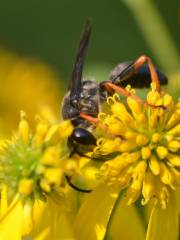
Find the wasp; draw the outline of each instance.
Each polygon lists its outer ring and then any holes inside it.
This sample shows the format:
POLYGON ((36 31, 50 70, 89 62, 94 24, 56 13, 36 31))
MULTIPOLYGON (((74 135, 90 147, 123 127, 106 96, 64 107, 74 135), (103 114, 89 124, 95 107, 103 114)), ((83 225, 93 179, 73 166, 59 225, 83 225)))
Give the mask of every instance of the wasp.
POLYGON ((68 140, 68 144, 73 148, 72 154, 77 153, 81 156, 83 147, 88 147, 96 145, 96 139, 92 133, 93 126, 91 122, 87 121, 84 116, 96 117, 101 109, 102 103, 106 101, 107 97, 113 94, 117 86, 123 88, 129 84, 134 88, 148 88, 153 79, 155 82, 157 77, 161 84, 167 84, 168 80, 166 76, 156 68, 154 66, 150 58, 144 55, 140 56, 134 61, 128 61, 120 63, 114 68, 110 74, 109 79, 98 84, 95 80, 88 79, 84 80, 82 78, 84 61, 92 29, 91 22, 89 19, 86 23, 80 42, 74 65, 68 91, 63 100, 62 109, 62 115, 63 119, 70 119, 74 127, 73 133, 71 135, 68 140))
MULTIPOLYGON (((72 72, 68 91, 64 97, 62 107, 62 115, 63 119, 70 119, 74 127, 74 129, 71 135, 68 139, 68 144, 72 151, 70 155, 77 154, 84 157, 84 153, 93 148, 96 144, 96 139, 92 132, 94 125, 91 120, 96 118, 101 109, 102 104, 106 101, 107 97, 113 95, 115 90, 120 90, 123 94, 124 87, 130 84, 134 88, 148 88, 151 82, 160 83, 162 85, 167 84, 168 80, 166 76, 154 66, 151 60, 148 56, 143 55, 139 57, 134 61, 128 61, 120 63, 113 69, 109 76, 108 80, 98 83, 95 80, 82 78, 84 61, 90 37, 92 29, 91 22, 89 19, 86 23, 80 42, 72 72)), ((71 181, 71 177, 66 176, 66 180, 70 186, 78 191, 88 193, 92 191, 83 189, 82 189, 74 185, 71 181)))

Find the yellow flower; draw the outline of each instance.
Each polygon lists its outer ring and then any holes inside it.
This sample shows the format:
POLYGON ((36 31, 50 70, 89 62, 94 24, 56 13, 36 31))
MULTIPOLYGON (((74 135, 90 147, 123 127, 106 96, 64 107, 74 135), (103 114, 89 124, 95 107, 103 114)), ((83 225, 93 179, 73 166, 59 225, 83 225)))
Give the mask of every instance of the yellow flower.
POLYGON ((102 137, 100 142, 99 140, 97 146, 94 150, 94 156, 98 155, 100 157, 115 152, 116 156, 103 164, 100 170, 100 176, 106 180, 110 184, 117 184, 124 188, 124 187, 128 188, 127 193, 127 201, 129 205, 134 202, 141 196, 143 197, 142 202, 143 205, 148 203, 151 198, 157 198, 163 208, 166 208, 170 193, 180 187, 180 173, 179 169, 180 161, 179 153, 180 149, 180 103, 173 101, 171 96, 167 94, 161 94, 153 89, 147 94, 147 103, 143 104, 130 96, 127 99, 127 105, 122 102, 116 94, 108 99, 111 111, 111 114, 103 113, 103 118, 99 114, 99 124, 106 126, 106 128, 113 132, 114 137, 109 136, 102 137), (116 118, 116 124, 123 125, 122 130, 115 133, 116 126, 114 132, 112 127, 116 118))
POLYGON ((104 184, 100 184, 85 200, 80 209, 75 222, 77 230, 75 232, 79 239, 94 239, 98 240, 106 238, 118 239, 122 238, 127 239, 144 239, 149 240, 170 239, 177 240, 178 234, 178 216, 179 210, 176 205, 175 195, 180 187, 180 173, 179 169, 180 159, 180 103, 174 101, 171 95, 158 91, 152 83, 152 89, 148 92, 146 101, 141 99, 133 93, 128 93, 127 102, 122 101, 117 94, 108 98, 107 102, 110 109, 106 112, 101 112, 98 117, 95 134, 98 133, 97 145, 91 155, 93 160, 100 160, 102 164, 98 173, 96 173, 98 179, 104 180, 104 184), (136 204, 140 199, 142 206, 151 204, 150 216, 148 222, 147 232, 145 235, 145 226, 135 212, 136 204), (132 226, 129 234, 129 221, 133 224, 137 225, 137 232, 132 226), (80 231, 80 227, 88 221, 88 225, 80 231), (123 213, 125 207, 128 215, 123 215, 123 213), (126 233, 121 229, 127 229, 126 233), (122 225, 118 224, 122 221, 122 225))
MULTIPOLYGON (((39 210, 35 203, 39 203, 41 206, 43 201, 46 208, 51 207, 54 211, 54 215, 56 208, 59 213, 59 217, 54 219, 58 219, 56 223, 51 216, 46 222, 46 226, 48 221, 53 226, 62 219, 61 215, 65 214, 63 208, 61 214, 57 206, 65 206, 61 199, 64 199, 64 183, 63 176, 67 168, 69 152, 67 145, 67 138, 71 133, 73 128, 70 121, 66 121, 51 125, 45 120, 39 119, 34 133, 31 129, 25 113, 21 111, 21 120, 20 120, 18 133, 9 141, 5 141, 0 150, 0 185, 1 189, 0 226, 0 239, 4 240, 9 239, 20 239, 25 235, 29 235, 33 231, 39 234, 44 234, 40 231, 34 230, 35 224, 37 224, 37 219, 34 218, 34 211, 39 210), (10 225, 16 226, 13 231, 13 234, 8 230, 10 225), (52 200, 54 199, 59 199, 58 203, 52 200), (51 203, 51 204, 44 203, 46 202, 51 203)), ((57 239, 56 237, 64 231, 58 229, 55 231, 47 226, 49 239, 57 239)), ((46 233, 43 237, 38 239, 45 239, 46 233)), ((43 219, 41 219, 42 226, 44 224, 43 219)))
POLYGON ((144 240, 145 232, 142 220, 140 219, 136 209, 134 206, 126 206, 125 202, 120 192, 120 188, 117 185, 109 186, 106 184, 102 184, 94 190, 91 194, 87 196, 82 204, 76 217, 74 223, 74 230, 76 239, 100 240, 108 238, 115 240, 121 239, 136 240, 144 240), (129 221, 132 224, 131 231, 128 231, 129 227, 129 221), (130 215, 131 219, 128 218, 130 215), (117 209, 117 214, 115 213, 117 209))

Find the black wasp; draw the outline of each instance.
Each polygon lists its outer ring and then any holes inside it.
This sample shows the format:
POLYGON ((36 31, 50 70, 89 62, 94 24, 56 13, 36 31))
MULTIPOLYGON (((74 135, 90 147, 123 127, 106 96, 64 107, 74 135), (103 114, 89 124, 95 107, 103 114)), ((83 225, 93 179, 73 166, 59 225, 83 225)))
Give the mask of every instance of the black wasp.
MULTIPOLYGON (((64 98, 62 108, 62 115, 63 119, 70 119, 74 127, 73 133, 71 135, 68 140, 68 144, 72 149, 71 156, 75 153, 82 155, 93 146, 97 145, 96 144, 96 139, 92 133, 93 126, 90 122, 83 118, 82 117, 82 113, 92 117, 97 117, 98 114, 101 108, 102 103, 106 101, 107 97, 113 94, 114 90, 113 86, 124 87, 129 84, 134 88, 142 88, 149 87, 154 78, 158 78, 161 84, 167 84, 168 81, 166 76, 157 69, 153 65, 149 57, 143 55, 138 58, 134 61, 123 62, 117 65, 112 71, 108 80, 100 83, 90 79, 82 80, 83 66, 86 52, 92 28, 91 26, 91 22, 88 20, 85 26, 75 61, 70 82, 69 89, 67 93, 64 98)), ((79 191, 84 192, 91 192, 91 190, 86 190, 79 188, 72 183, 70 176, 65 176, 70 186, 79 191)))
MULTIPOLYGON (((123 62, 117 65, 112 71, 108 80, 100 83, 90 79, 82 80, 82 76, 84 60, 92 28, 91 26, 91 22, 88 20, 85 26, 83 34, 81 38, 79 47, 75 61, 70 82, 69 89, 67 93, 64 98, 62 106, 62 115, 63 119, 70 119, 74 127, 73 133, 71 135, 68 140, 68 144, 72 150, 71 156, 75 153, 83 156, 86 152, 96 145, 96 138, 92 135, 93 124, 88 121, 82 117, 82 113, 92 117, 97 117, 98 114, 101 108, 102 103, 106 101, 107 97, 113 94, 116 86, 123 87, 129 84, 134 88, 142 88, 149 87, 151 82, 157 78, 158 78, 161 84, 167 84, 167 78, 165 75, 155 68, 149 57, 143 55, 138 58, 134 61, 123 62)), ((66 176, 66 179, 70 186, 78 191, 88 193, 92 190, 85 190, 78 187, 73 184, 70 176, 66 176)))
POLYGON ((108 96, 113 94, 115 91, 106 84, 110 83, 117 86, 124 87, 129 84, 134 88, 142 88, 149 87, 153 77, 158 77, 161 84, 167 84, 167 77, 162 73, 159 70, 155 69, 149 57, 143 55, 134 61, 123 62, 119 64, 113 69, 111 73, 108 81, 101 82, 100 84, 95 81, 90 79, 82 80, 82 76, 84 60, 92 28, 91 26, 91 22, 88 20, 85 26, 75 61, 70 82, 69 90, 65 96, 62 107, 62 113, 63 119, 70 119, 74 126, 74 130, 72 134, 68 139, 68 143, 72 148, 72 154, 77 153, 82 156, 82 149, 88 147, 92 146, 96 144, 96 140, 91 132, 93 127, 91 123, 80 117, 80 114, 83 113, 96 118, 101 108, 101 104, 106 100, 108 96))

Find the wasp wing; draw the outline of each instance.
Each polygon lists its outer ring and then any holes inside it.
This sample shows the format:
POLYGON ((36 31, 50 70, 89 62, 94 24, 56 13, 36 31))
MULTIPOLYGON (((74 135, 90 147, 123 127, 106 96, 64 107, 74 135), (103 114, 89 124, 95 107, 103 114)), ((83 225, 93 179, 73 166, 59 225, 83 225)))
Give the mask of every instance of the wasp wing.
POLYGON ((80 42, 79 48, 76 57, 75 62, 72 73, 72 78, 71 76, 69 91, 70 89, 70 100, 73 105, 77 103, 80 96, 81 90, 82 75, 84 60, 85 55, 89 40, 91 32, 92 27, 91 26, 91 21, 89 20, 87 20, 80 42))

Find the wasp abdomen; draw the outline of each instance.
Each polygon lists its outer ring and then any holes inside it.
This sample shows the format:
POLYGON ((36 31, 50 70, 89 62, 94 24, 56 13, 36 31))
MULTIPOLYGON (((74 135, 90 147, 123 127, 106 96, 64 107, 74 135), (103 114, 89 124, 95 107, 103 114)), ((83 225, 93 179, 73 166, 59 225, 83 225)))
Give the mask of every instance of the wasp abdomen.
POLYGON ((86 129, 80 128, 75 128, 72 133, 68 140, 69 140, 68 142, 70 143, 75 142, 77 144, 90 145, 94 145, 96 144, 96 140, 94 136, 88 131, 86 129))

